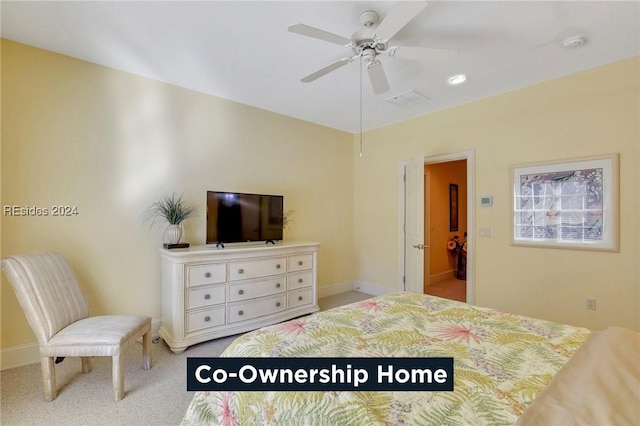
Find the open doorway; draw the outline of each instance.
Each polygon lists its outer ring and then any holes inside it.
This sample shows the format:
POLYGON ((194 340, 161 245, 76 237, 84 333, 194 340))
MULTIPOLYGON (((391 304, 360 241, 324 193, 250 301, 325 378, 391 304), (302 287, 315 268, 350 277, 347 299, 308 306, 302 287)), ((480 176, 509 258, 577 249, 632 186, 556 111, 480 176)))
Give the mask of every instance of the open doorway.
MULTIPOLYGON (((429 264, 429 252, 431 248, 429 242, 431 225, 424 214, 430 210, 426 208, 425 185, 425 165, 452 162, 460 160, 466 160, 466 196, 460 193, 460 183, 452 190, 447 182, 447 191, 456 191, 458 203, 466 201, 466 220, 462 219, 458 210, 458 234, 460 239, 464 239, 464 230, 460 226, 466 224, 467 239, 466 264, 466 280, 461 280, 466 292, 466 302, 471 304, 475 302, 474 234, 475 212, 474 200, 475 194, 475 154, 473 149, 461 152, 427 157, 423 156, 401 161, 399 165, 399 233, 399 286, 401 290, 417 293, 424 293, 426 275, 428 281, 433 273, 429 264)), ((446 201, 440 208, 445 210, 449 216, 451 202, 448 195, 446 201)), ((434 248, 440 250, 437 243, 433 242, 434 248)))
POLYGON ((463 302, 467 302, 466 289, 467 223, 467 159, 425 164, 424 207, 425 217, 424 237, 426 249, 424 253, 424 272, 423 289, 424 293, 463 302))

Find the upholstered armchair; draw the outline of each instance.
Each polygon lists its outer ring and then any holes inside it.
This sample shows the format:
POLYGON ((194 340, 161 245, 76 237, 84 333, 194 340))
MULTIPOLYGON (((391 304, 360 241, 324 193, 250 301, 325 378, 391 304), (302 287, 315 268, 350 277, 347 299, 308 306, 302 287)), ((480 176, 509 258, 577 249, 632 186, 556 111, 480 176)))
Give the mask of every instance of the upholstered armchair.
POLYGON ((92 370, 92 356, 112 356, 113 385, 114 399, 119 400, 124 397, 124 380, 123 349, 142 338, 143 366, 145 370, 151 368, 151 340, 150 327, 151 321, 150 317, 113 315, 89 317, 89 307, 80 290, 77 279, 68 261, 59 253, 47 252, 13 256, 2 259, 1 265, 13 287, 19 302, 39 343, 45 400, 50 401, 56 398, 57 394, 54 360, 59 357, 80 357, 83 374, 92 370))

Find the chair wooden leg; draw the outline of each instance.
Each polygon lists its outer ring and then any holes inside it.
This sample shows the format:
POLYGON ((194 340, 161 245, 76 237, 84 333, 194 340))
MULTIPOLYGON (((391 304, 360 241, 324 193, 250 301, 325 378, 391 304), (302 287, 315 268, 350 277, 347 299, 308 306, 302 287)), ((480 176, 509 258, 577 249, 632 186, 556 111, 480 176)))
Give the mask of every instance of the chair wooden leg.
POLYGON ((124 396, 124 358, 119 355, 115 355, 112 357, 113 361, 112 371, 113 377, 113 382, 114 400, 116 401, 121 400, 124 396))
POLYGON ((150 331, 143 335, 143 369, 147 370, 151 368, 151 333, 150 331))
POLYGON ((92 371, 92 361, 91 357, 81 357, 82 367, 82 372, 84 373, 88 373, 92 371))
POLYGON ((44 391, 44 397, 45 401, 50 401, 54 400, 57 396, 56 391, 56 378, 55 371, 54 358, 50 357, 41 357, 41 367, 43 379, 44 391))

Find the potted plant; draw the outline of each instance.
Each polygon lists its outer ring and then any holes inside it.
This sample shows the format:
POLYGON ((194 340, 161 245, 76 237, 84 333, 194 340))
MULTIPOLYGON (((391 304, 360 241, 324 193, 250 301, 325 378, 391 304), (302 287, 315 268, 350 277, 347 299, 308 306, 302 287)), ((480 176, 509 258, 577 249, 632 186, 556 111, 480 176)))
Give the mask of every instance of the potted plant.
MULTIPOLYGON (((454 273, 455 277, 462 280, 466 280, 466 267, 467 245, 467 241, 461 241, 459 235, 455 235, 448 241, 447 248, 454 256, 455 269, 454 273)), ((464 233, 465 239, 467 236, 467 232, 464 233)))
POLYGON ((294 222, 291 218, 292 215, 294 214, 295 210, 289 210, 283 213, 283 229, 287 229, 289 225, 293 222, 294 222))
POLYGON ((164 196, 152 204, 149 208, 147 214, 147 219, 151 220, 152 225, 160 220, 168 224, 164 234, 164 239, 170 244, 179 244, 183 232, 182 227, 182 222, 196 214, 196 207, 183 200, 182 195, 178 196, 175 193, 170 196, 164 196))

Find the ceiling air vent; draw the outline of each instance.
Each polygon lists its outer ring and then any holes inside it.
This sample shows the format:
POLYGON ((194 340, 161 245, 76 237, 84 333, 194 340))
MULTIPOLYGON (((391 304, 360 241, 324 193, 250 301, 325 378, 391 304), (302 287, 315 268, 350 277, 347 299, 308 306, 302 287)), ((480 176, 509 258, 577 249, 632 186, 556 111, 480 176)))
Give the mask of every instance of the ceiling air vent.
POLYGON ((412 89, 407 91, 391 97, 386 99, 389 102, 398 106, 403 107, 407 107, 421 103, 428 100, 429 98, 412 89))

